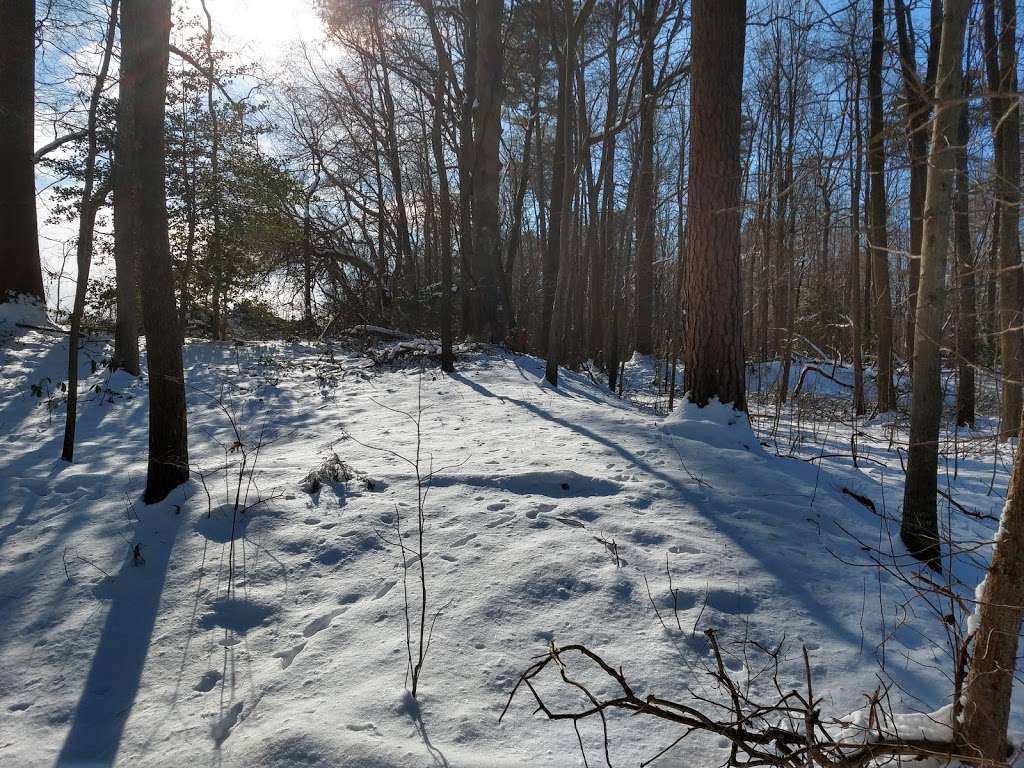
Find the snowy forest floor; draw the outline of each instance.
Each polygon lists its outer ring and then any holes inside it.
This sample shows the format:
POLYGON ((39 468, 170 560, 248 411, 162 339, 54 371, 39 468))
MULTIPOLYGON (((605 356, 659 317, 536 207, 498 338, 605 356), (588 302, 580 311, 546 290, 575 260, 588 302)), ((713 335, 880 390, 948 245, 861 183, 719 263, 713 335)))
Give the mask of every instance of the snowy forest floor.
MULTIPOLYGON (((413 362, 379 366, 359 352, 300 342, 188 343, 185 352, 193 479, 159 505, 142 506, 147 441, 146 382, 106 370, 107 341, 85 343, 76 463, 60 462, 67 336, 15 327, 0 317, 0 504, 0 763, 6 766, 109 764, 140 766, 575 766, 585 764, 571 723, 546 721, 521 694, 500 724, 497 719, 520 672, 551 643, 583 642, 624 671, 636 690, 687 701, 694 693, 720 699, 704 669, 712 661, 703 629, 716 628, 730 670, 753 692, 774 690, 755 645, 783 646, 780 685, 803 687, 802 646, 808 649, 825 717, 846 715, 886 681, 893 710, 931 712, 950 701, 952 667, 940 600, 936 611, 877 562, 915 572, 899 546, 895 522, 902 495, 900 455, 907 428, 898 421, 851 422, 841 394, 815 393, 775 415, 756 399, 754 427, 725 407, 681 408, 669 416, 602 391, 588 376, 564 372, 558 391, 541 385, 543 362, 530 357, 466 351, 451 377, 413 362), (416 427, 402 412, 421 417, 423 473, 434 472, 425 504, 429 615, 438 612, 416 702, 407 695, 402 555, 396 545, 396 515, 406 538, 415 531, 417 489, 412 468, 396 455, 415 456, 416 427), (302 479, 334 453, 361 475, 306 493, 302 479), (873 500, 875 514, 848 492, 873 500), (233 515, 236 492, 246 513, 233 515), (856 432, 859 467, 850 457, 856 432)), ((958 594, 973 595, 1005 491, 1010 456, 993 454, 993 422, 984 419, 947 449, 943 524, 959 542, 977 541, 942 576, 958 594)), ((609 716, 611 764, 637 766, 681 735, 669 724, 609 716)), ((729 754, 722 740, 694 735, 651 765, 715 767, 729 754)), ((602 765, 600 723, 579 724, 590 765, 602 765)), ((555 702, 579 701, 551 681, 544 687, 555 702)), ((635 363, 629 380, 643 386, 646 373, 635 363)), ((1013 730, 1024 725, 1016 705, 1013 730)))

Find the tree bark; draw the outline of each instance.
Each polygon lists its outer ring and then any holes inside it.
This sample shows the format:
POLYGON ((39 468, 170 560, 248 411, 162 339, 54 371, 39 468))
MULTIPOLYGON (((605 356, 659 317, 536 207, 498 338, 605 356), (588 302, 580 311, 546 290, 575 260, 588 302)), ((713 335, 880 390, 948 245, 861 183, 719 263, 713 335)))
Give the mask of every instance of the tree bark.
POLYGON ((970 0, 944 0, 936 92, 937 113, 933 122, 928 161, 917 306, 914 373, 912 387, 910 438, 901 527, 901 537, 909 552, 936 570, 942 571, 937 514, 938 444, 942 413, 941 348, 946 288, 945 284, 950 225, 950 207, 956 172, 960 105, 962 90, 961 58, 970 0))
POLYGON ((34 165, 34 118, 35 2, 31 0, 4 0, 0 6, 0 94, 0 219, 0 302, 20 293, 45 301, 37 228, 34 165))
POLYGON ((990 564, 984 580, 977 592, 979 600, 968 628, 973 641, 973 655, 962 699, 959 739, 961 751, 968 755, 975 755, 979 766, 1003 766, 1007 755, 1007 732, 1024 600, 1024 451, 1018 448, 990 564))
POLYGON ((850 305, 853 378, 853 407, 855 415, 860 416, 866 412, 865 404, 863 366, 863 317, 861 297, 860 262, 860 207, 862 172, 863 144, 861 112, 862 77, 860 63, 856 59, 857 54, 855 50, 851 52, 855 72, 853 101, 854 145, 851 159, 852 169, 850 255, 850 305))
POLYGON ((133 120, 129 126, 119 126, 119 148, 136 177, 138 223, 134 245, 140 272, 147 354, 150 396, 149 413, 149 457, 144 500, 146 504, 159 502, 189 477, 181 329, 177 320, 169 246, 165 192, 165 143, 164 123, 171 16, 171 0, 124 0, 122 15, 122 74, 120 98, 130 101, 133 120))
POLYGON ((696 0, 692 3, 690 120, 691 124, 688 227, 684 369, 685 385, 691 401, 702 407, 715 397, 741 411, 746 409, 742 325, 740 257, 740 149, 741 109, 745 39, 746 0, 696 0))

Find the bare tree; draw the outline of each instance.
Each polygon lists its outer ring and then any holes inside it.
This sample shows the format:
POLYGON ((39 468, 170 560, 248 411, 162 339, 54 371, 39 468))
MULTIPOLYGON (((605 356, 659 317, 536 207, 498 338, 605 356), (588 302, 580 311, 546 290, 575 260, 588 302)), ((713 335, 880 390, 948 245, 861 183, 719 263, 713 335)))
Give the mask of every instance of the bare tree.
POLYGON ((936 91, 937 113, 933 121, 927 173, 914 351, 915 361, 912 389, 910 441, 904 492, 901 537, 910 552, 936 570, 941 570, 937 512, 938 443, 942 413, 941 346, 945 304, 947 255, 950 231, 952 194, 957 168, 957 148, 962 81, 961 60, 970 0, 944 0, 936 91))
POLYGON ((974 645, 971 664, 963 695, 960 739, 967 754, 977 755, 979 765, 1003 766, 1007 753, 1006 739, 1022 615, 1024 611, 1024 451, 1018 449, 990 565, 983 583, 978 590, 979 601, 968 629, 974 645))
POLYGON ((169 249, 165 189, 165 140, 164 123, 171 16, 171 0, 125 0, 122 9, 122 46, 120 99, 130 101, 131 123, 118 126, 118 151, 135 177, 129 181, 137 198, 137 226, 133 240, 140 276, 149 378, 149 458, 144 502, 159 502, 189 477, 186 416, 181 331, 177 316, 169 249))
POLYGON ((95 219, 97 213, 109 190, 105 184, 96 189, 98 143, 97 136, 97 113, 104 88, 113 51, 118 15, 118 0, 112 0, 99 70, 95 77, 89 103, 86 132, 87 140, 83 188, 79 212, 78 240, 76 245, 77 279, 68 346, 68 395, 62 457, 65 461, 73 461, 78 394, 78 383, 79 343, 93 252, 95 219))
POLYGON ((636 218, 637 251, 636 256, 636 333, 635 346, 638 353, 648 355, 653 352, 652 329, 653 324, 654 264, 655 244, 656 194, 654 152, 656 107, 654 54, 658 0, 642 0, 639 21, 639 34, 641 46, 640 73, 639 146, 636 218))
POLYGON ((1017 435, 1016 418, 1022 407, 1021 377, 1024 372, 1024 341, 1021 334, 1020 277, 1021 258, 1019 240, 1020 200, 1020 115, 1017 95, 1016 8, 1015 0, 1002 0, 997 28, 994 0, 983 0, 983 27, 988 85, 993 94, 991 101, 991 118, 996 176, 996 195, 999 202, 998 253, 998 317, 999 348, 1004 381, 1001 417, 1001 438, 1005 440, 1017 435))
POLYGON ((871 250, 871 270, 875 327, 877 338, 877 376, 878 410, 884 413, 895 409, 896 401, 893 379, 893 338, 892 301, 888 261, 887 210, 885 179, 884 109, 882 90, 882 57, 885 44, 884 0, 872 0, 872 32, 868 75, 869 113, 868 169, 870 182, 869 225, 869 239, 871 250))
POLYGON ((746 408, 742 323, 740 252, 740 200, 741 178, 740 155, 741 106, 746 25, 746 0, 696 0, 692 4, 690 117, 690 151, 687 268, 685 280, 686 306, 684 361, 685 386, 691 400, 702 407, 715 397, 741 411, 746 408))

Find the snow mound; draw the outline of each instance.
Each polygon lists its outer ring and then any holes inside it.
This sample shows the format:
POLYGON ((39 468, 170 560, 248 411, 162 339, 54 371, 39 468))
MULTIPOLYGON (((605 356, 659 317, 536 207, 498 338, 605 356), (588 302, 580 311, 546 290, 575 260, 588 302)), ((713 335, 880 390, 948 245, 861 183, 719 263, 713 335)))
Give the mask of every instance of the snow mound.
POLYGON ((660 423, 661 431, 674 438, 703 443, 712 448, 763 453, 762 447, 754 434, 746 414, 734 409, 731 404, 719 402, 717 397, 702 408, 685 397, 679 401, 679 406, 660 423))

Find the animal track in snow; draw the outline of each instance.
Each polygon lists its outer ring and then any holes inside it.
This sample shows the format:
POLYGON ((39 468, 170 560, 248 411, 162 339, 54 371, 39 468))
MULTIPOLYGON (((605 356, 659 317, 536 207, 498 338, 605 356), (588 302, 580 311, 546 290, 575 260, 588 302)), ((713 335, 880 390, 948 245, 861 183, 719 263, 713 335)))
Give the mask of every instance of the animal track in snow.
POLYGON ((486 524, 486 528, 494 528, 509 522, 515 517, 515 513, 508 513, 503 515, 502 515, 491 521, 486 524))
POLYGON ((287 649, 273 653, 273 657, 282 659, 282 669, 287 669, 293 662, 296 657, 306 646, 307 642, 303 641, 287 649))
POLYGON ((210 691, 222 678, 222 674, 216 670, 210 670, 205 672, 198 682, 193 686, 193 690, 198 692, 205 693, 210 691))
POLYGON ((558 505, 552 504, 539 504, 534 508, 526 512, 526 517, 530 519, 536 519, 541 514, 546 514, 556 509, 558 505))
POLYGON ((303 631, 303 635, 307 638, 309 638, 329 627, 335 617, 347 610, 347 607, 342 607, 328 612, 309 622, 303 631))
POLYGON ((211 735, 215 743, 219 747, 230 735, 232 730, 238 722, 244 706, 244 701, 239 701, 232 705, 227 711, 211 728, 211 735))
POLYGON ((372 599, 377 600, 382 598, 387 595, 396 584, 398 582, 394 580, 387 580, 382 585, 374 595, 372 599))

